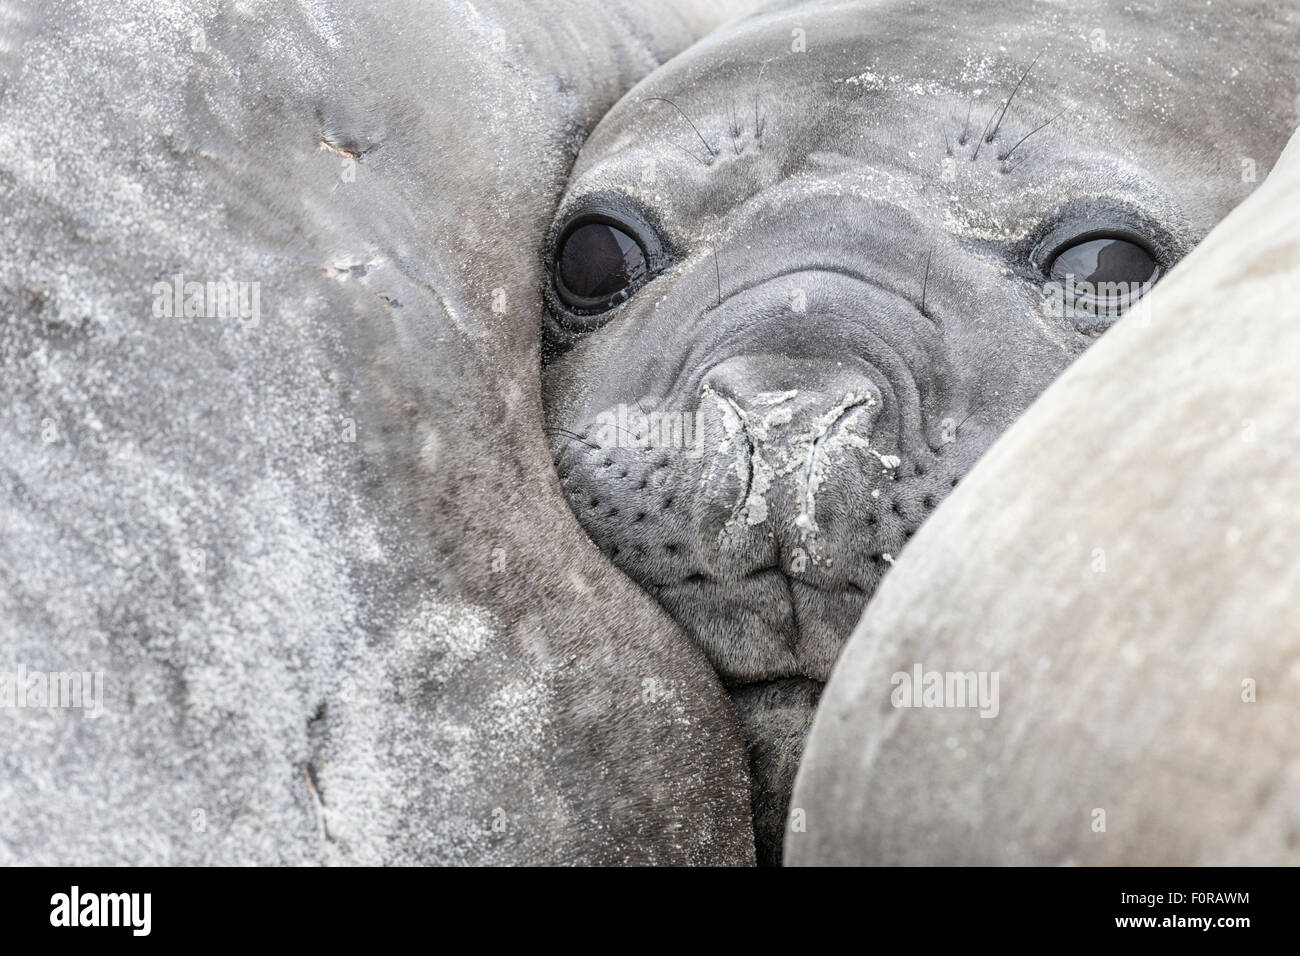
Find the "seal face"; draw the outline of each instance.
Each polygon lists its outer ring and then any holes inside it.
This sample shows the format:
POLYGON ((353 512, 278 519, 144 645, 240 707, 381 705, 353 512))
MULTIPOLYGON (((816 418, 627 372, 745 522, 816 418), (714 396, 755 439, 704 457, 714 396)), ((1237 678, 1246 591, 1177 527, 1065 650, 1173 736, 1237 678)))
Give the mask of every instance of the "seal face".
POLYGON ((655 596, 706 653, 731 693, 750 743, 760 860, 778 859, 792 777, 821 687, 868 599, 912 535, 995 439, 1051 381, 1249 191, 1228 175, 1189 174, 1187 150, 1204 145, 1202 124, 1231 123, 1233 103, 1194 109, 1182 126, 1151 118, 1148 103, 1179 83, 1165 68, 1133 69, 1120 88, 1090 47, 1029 30, 1042 5, 1014 3, 997 15, 975 10, 959 42, 935 39, 934 13, 874 4, 870 18, 852 4, 756 18, 706 41, 654 73, 611 111, 584 146, 543 254, 549 268, 543 378, 548 428, 562 486, 580 523, 611 560, 655 596), (1045 50, 1034 64, 1008 62, 1005 37, 1026 35, 1045 50), (786 49, 807 28, 807 53, 786 49))

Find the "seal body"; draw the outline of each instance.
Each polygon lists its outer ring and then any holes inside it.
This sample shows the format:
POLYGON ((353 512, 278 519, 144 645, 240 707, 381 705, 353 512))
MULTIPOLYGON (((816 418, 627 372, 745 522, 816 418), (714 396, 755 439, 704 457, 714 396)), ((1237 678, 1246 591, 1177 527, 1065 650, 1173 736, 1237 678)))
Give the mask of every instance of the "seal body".
POLYGON ((275 4, 85 0, 74 5, 0 4, 0 204, 0 525, 0 865, 751 864, 754 856, 744 747, 716 673, 658 606, 598 554, 562 499, 544 438, 537 358, 541 268, 535 257, 576 152, 575 130, 590 128, 638 80, 712 28, 736 6, 671 0, 475 0, 471 3, 275 4), (70 673, 85 709, 14 707, 14 672, 70 673))
POLYGON ((911 552, 872 600, 826 688, 799 770, 793 803, 804 811, 806 827, 786 834, 786 865, 1279 866, 1300 864, 1300 678, 1293 601, 1300 582, 1294 544, 1300 534, 1300 397, 1293 380, 1300 353, 1300 219, 1300 138, 1296 135, 1258 192, 1230 214, 1140 307, 1052 385, 919 534, 911 552), (906 670, 920 668, 945 680, 978 678, 979 695, 894 695, 919 683, 906 670), (1015 573, 988 573, 992 563, 1015 573))
POLYGON ((706 653, 729 689, 750 746, 760 860, 778 860, 790 786, 820 689, 870 596, 918 528, 993 441, 1124 309, 1092 309, 1061 287, 1058 265, 1080 261, 1100 241, 1091 277, 1104 279, 1119 257, 1151 264, 1128 304, 1179 261, 1261 179, 1295 124, 1291 93, 1271 73, 1290 35, 1284 14, 1259 5, 1200 8, 1175 28, 1162 8, 1113 3, 1054 5, 1014 1, 1003 5, 815 4, 751 18, 714 34, 648 77, 608 114, 583 147, 543 254, 550 268, 543 388, 556 467, 574 513, 609 558, 659 600, 706 653))

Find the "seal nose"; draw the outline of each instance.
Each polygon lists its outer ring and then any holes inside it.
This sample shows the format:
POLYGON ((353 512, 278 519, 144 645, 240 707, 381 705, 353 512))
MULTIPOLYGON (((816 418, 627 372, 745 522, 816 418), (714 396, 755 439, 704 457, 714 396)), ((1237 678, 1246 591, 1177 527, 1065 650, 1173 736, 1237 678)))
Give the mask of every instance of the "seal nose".
POLYGON ((790 359, 788 355, 736 355, 712 369, 701 381, 701 398, 706 400, 711 397, 727 406, 764 445, 774 441, 798 445, 825 432, 843 412, 856 410, 858 431, 879 415, 880 391, 865 374, 843 364, 821 360, 790 359))
POLYGON ((761 354, 734 357, 712 369, 701 382, 701 402, 716 418, 718 435, 702 485, 717 528, 721 553, 732 555, 741 568, 771 566, 773 545, 778 553, 793 553, 796 548, 818 555, 818 538, 846 514, 847 488, 860 480, 866 464, 860 455, 884 459, 871 448, 871 432, 881 410, 881 392, 859 369, 829 360, 811 361, 761 354), (761 537, 765 544, 755 548, 755 537, 761 537))
POLYGON ((862 371, 833 360, 792 359, 788 356, 765 354, 738 355, 717 365, 702 380, 701 391, 730 401, 751 423, 762 424, 765 419, 769 431, 776 427, 789 434, 798 433, 806 425, 811 427, 830 410, 838 405, 846 394, 871 401, 875 409, 879 407, 880 391, 862 371))

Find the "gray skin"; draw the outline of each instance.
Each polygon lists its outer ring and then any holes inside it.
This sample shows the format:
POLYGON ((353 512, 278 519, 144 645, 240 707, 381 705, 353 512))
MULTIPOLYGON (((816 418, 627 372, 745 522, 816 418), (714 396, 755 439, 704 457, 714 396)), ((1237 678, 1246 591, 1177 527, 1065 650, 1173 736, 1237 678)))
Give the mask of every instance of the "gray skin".
POLYGON ((1294 383, 1300 353, 1300 140, 1297 133, 1259 190, 1229 215, 1139 307, 1062 376, 1006 434, 926 527, 872 602, 838 662, 809 737, 792 799, 804 820, 785 837, 786 865, 926 865, 1295 866, 1300 860, 1300 639, 1295 624, 1300 528, 1300 392, 1294 383), (895 708, 893 677, 920 662, 927 671, 999 674, 997 715, 987 720, 971 707, 895 708))
POLYGON ((0 706, 0 865, 752 864, 754 859, 743 745, 715 673, 662 609, 598 554, 562 499, 543 434, 538 365, 541 266, 535 257, 582 137, 633 83, 714 27, 728 4, 591 0, 250 4, 195 0, 83 0, 48 11, 4 3, 0 72, 0 310, 0 671, 103 671, 103 716, 85 720, 77 710, 0 706), (259 284, 259 321, 155 315, 151 287, 174 274, 259 284))
POLYGON ((1240 170, 1249 158, 1262 178, 1294 124, 1290 93, 1269 77, 1293 32, 1265 4, 1180 11, 1177 31, 1160 11, 1116 3, 1051 5, 1017 2, 968 9, 899 3, 813 5, 757 17, 717 32, 647 78, 610 111, 582 148, 543 255, 550 263, 566 225, 591 210, 638 222, 654 276, 620 305, 598 316, 570 316, 551 289, 543 393, 557 469, 573 511, 605 554, 655 597, 704 650, 730 691, 749 746, 759 860, 778 861, 792 779, 822 686, 870 596, 918 528, 1000 434, 1106 328, 1052 315, 1044 308, 1045 256, 1061 243, 1101 228, 1136 235, 1168 270, 1254 187, 1240 170), (640 436, 640 413, 699 414, 698 452, 640 436), (631 409, 611 427, 602 412, 631 409))

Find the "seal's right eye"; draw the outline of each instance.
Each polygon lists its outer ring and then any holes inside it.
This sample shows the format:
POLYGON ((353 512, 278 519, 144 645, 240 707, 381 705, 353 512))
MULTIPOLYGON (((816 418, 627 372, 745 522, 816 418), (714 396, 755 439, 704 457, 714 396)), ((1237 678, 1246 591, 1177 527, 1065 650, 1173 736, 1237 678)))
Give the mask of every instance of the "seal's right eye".
POLYGON ((555 286, 558 297, 569 308, 585 313, 602 312, 621 304, 648 279, 649 271, 646 253, 636 239, 614 224, 602 221, 577 222, 568 229, 559 243, 555 261, 555 286))

